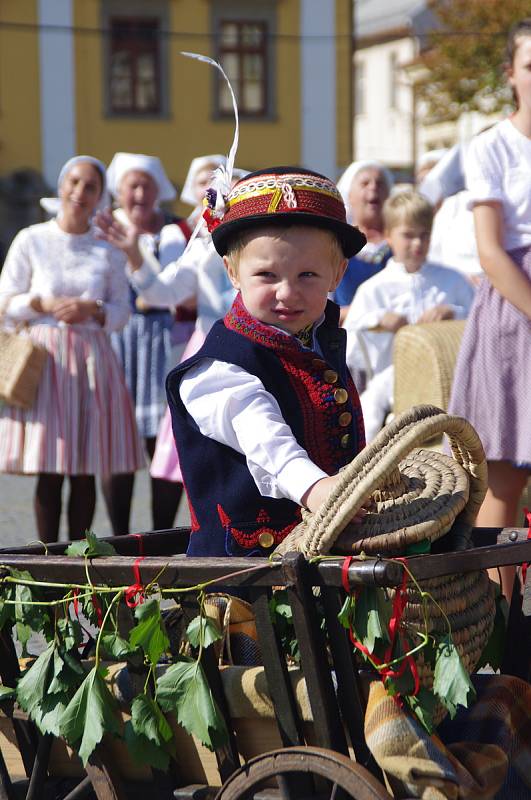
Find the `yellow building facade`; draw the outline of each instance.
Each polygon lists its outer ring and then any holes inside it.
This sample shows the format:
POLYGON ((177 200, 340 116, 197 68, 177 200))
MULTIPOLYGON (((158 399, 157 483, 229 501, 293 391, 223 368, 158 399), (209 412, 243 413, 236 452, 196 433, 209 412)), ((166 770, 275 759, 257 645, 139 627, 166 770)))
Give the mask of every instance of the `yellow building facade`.
POLYGON ((251 170, 273 164, 301 164, 335 177, 351 159, 352 124, 351 91, 352 0, 126 0, 0 0, 0 178, 16 170, 35 169, 53 189, 60 166, 73 154, 88 153, 108 163, 117 150, 159 155, 176 187, 182 187, 191 158, 207 153, 228 153, 235 124, 226 92, 214 68, 180 55, 182 50, 202 53, 221 61, 235 86, 240 110, 240 143, 236 165, 251 170))

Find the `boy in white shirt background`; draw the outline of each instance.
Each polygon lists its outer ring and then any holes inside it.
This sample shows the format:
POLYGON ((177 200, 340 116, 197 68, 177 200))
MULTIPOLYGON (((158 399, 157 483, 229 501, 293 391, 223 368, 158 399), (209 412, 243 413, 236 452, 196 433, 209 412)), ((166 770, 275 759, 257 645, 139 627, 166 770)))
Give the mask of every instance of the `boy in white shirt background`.
POLYGON ((382 271, 362 284, 355 295, 344 324, 347 331, 347 363, 353 375, 365 370, 370 377, 360 397, 362 405, 367 441, 371 441, 382 426, 393 405, 393 336, 403 325, 433 322, 448 319, 464 319, 467 315, 475 293, 472 286, 458 271, 426 261, 434 213, 432 205, 419 193, 409 190, 396 193, 386 201, 383 211, 386 238, 394 254, 382 271))

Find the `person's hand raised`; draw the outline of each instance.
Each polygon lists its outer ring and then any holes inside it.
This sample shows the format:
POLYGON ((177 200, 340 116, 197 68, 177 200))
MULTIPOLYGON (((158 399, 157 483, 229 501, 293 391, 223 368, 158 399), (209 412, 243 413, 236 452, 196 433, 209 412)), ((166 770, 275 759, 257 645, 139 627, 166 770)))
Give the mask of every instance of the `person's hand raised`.
POLYGON ((142 264, 143 259, 139 246, 139 237, 140 233, 137 227, 133 225, 124 225, 115 218, 109 209, 97 213, 94 218, 94 222, 98 230, 96 234, 98 238, 103 239, 124 252, 127 255, 130 267, 133 271, 139 269, 142 264))

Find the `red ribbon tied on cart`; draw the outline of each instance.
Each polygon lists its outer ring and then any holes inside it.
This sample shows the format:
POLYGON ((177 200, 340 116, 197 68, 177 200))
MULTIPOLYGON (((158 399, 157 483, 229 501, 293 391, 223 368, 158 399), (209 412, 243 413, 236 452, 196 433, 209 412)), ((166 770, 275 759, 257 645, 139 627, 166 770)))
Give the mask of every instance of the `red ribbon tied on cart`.
POLYGON ((125 599, 126 605, 130 608, 134 608, 145 601, 145 588, 141 580, 139 565, 144 558, 144 556, 140 556, 135 561, 133 567, 133 573, 136 581, 125 590, 125 599))
MULTIPOLYGON (((393 660, 392 654, 397 636, 400 630, 400 623, 407 601, 407 594, 406 589, 408 574, 404 567, 402 582, 395 592, 392 613, 388 628, 390 641, 384 655, 384 659, 380 660, 374 653, 370 653, 367 647, 354 637, 354 631, 350 627, 349 636, 352 644, 370 660, 378 668, 393 660)), ((387 678, 397 678, 403 675, 408 666, 410 670, 414 681, 414 689, 411 696, 416 696, 420 689, 420 680, 416 663, 412 655, 406 655, 397 671, 389 668, 378 670, 383 680, 387 678)), ((343 587, 348 594, 352 593, 348 576, 349 567, 353 557, 348 555, 343 561, 342 570, 342 581, 343 587)), ((401 636, 403 648, 406 652, 408 647, 405 637, 401 636)), ((399 558, 395 559, 402 562, 405 566, 407 562, 406 558, 399 558)), ((361 587, 354 592, 357 599, 361 591, 361 587)))
MULTIPOLYGON (((528 530, 527 539, 531 541, 531 513, 527 507, 523 508, 523 512, 528 524, 528 530)), ((530 562, 522 564, 521 570, 522 584, 525 586, 528 567, 530 562)))

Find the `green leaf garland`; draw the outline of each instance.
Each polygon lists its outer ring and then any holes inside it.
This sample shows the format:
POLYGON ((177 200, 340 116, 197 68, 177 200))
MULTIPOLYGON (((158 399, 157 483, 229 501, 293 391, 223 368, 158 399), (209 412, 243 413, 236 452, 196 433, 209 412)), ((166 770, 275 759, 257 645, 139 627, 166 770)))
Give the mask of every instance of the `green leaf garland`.
POLYGON ((60 722, 60 732, 67 742, 76 748, 84 766, 87 762, 89 757, 100 742, 105 733, 120 734, 120 725, 116 715, 117 703, 107 687, 103 670, 95 666, 88 674, 63 713, 60 722))
POLYGON ((214 699, 202 667, 199 662, 184 660, 169 667, 165 673, 157 679, 157 698, 161 707, 166 711, 174 713, 178 721, 189 733, 194 735, 208 748, 212 750, 225 744, 229 738, 223 717, 214 699))
POLYGON ((475 698, 475 690, 471 682, 470 677, 464 666, 457 650, 450 636, 446 636, 438 643, 434 675, 433 690, 450 714, 451 718, 455 716, 458 706, 468 707, 468 700, 475 698))

